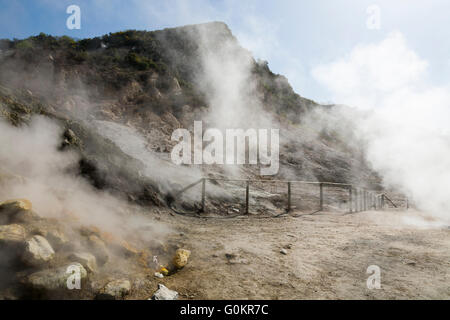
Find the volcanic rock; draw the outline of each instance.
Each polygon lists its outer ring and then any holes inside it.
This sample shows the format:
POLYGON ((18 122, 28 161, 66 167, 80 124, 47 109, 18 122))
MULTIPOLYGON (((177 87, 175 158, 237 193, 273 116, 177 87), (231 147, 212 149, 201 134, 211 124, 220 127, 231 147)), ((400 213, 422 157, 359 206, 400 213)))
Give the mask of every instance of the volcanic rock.
POLYGON ((22 259, 25 263, 29 265, 36 266, 41 265, 48 262, 54 258, 55 253, 52 247, 49 243, 43 236, 35 235, 25 243, 25 250, 22 259))
POLYGON ((97 298, 102 299, 122 299, 129 293, 131 289, 131 285, 129 281, 124 279, 118 279, 120 280, 115 280, 108 283, 107 284, 100 292, 100 293, 97 298))
POLYGON ((14 224, 10 224, 12 225, 8 225, 0 226, 0 244, 10 245, 11 244, 19 244, 24 242, 26 236, 26 232, 24 228, 20 225, 14 224))
POLYGON ((78 262, 83 265, 83 266, 87 271, 92 273, 97 271, 97 265, 95 256, 87 252, 76 252, 71 254, 68 258, 72 261, 74 261, 78 262))
POLYGON ((177 300, 178 298, 178 292, 171 290, 166 287, 162 284, 158 284, 158 289, 154 294, 152 297, 152 300, 177 300))

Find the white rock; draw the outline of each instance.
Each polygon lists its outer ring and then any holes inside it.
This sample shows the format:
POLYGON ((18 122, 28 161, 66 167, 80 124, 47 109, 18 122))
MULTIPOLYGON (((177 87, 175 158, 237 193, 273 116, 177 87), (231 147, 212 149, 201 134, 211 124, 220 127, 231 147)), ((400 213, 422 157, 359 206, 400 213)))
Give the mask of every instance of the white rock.
POLYGON ((177 300, 178 298, 178 292, 168 289, 168 288, 161 284, 158 284, 158 289, 154 294, 152 298, 152 300, 177 300))
POLYGON ((23 261, 28 264, 33 265, 40 265, 53 259, 55 253, 53 249, 47 240, 41 236, 37 235, 25 242, 25 250, 23 256, 23 261))
POLYGON ((287 250, 283 248, 283 249, 280 250, 280 254, 281 253, 285 255, 286 255, 288 254, 287 250))
POLYGON ((155 277, 160 278, 164 278, 164 275, 158 272, 157 271, 154 275, 155 277))

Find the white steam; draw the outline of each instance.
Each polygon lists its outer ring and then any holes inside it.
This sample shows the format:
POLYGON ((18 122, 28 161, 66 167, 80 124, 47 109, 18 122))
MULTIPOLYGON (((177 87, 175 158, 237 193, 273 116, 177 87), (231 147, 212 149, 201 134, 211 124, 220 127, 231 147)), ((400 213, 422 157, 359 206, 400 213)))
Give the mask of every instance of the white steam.
MULTIPOLYGON (((58 151, 61 141, 61 128, 46 118, 35 117, 29 126, 13 127, 4 121, 0 121, 0 165, 0 200, 26 198, 32 202, 33 208, 40 216, 50 218, 61 218, 79 224, 100 226, 103 230, 119 236, 125 236, 135 228, 143 223, 142 219, 137 218, 133 219, 128 215, 133 208, 129 207, 126 202, 107 193, 96 190, 84 179, 76 176, 78 155, 66 151, 62 152, 58 151)), ((160 231, 165 233, 165 228, 161 227, 160 231)))
POLYGON ((329 64, 319 66, 313 70, 313 76, 333 93, 335 101, 344 103, 363 109, 362 116, 353 118, 355 124, 358 129, 357 133, 367 142, 367 157, 373 166, 383 177, 386 185, 396 187, 411 197, 419 208, 444 221, 450 221, 450 199, 448 190, 450 190, 450 132, 448 124, 450 117, 450 84, 445 86, 434 86, 428 83, 427 78, 428 62, 420 58, 408 45, 402 34, 395 31, 384 40, 377 44, 360 45, 354 48, 350 54, 329 64))

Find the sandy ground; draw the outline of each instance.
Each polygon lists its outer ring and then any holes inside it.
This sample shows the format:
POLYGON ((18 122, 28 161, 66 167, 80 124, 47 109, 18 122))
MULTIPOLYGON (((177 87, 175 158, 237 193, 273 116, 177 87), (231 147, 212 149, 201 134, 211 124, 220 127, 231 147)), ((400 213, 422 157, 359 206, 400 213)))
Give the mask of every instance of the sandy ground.
POLYGON ((179 272, 159 281, 170 288, 178 291, 183 299, 450 299, 450 227, 424 222, 419 213, 412 211, 371 211, 354 214, 323 212, 296 218, 292 217, 264 219, 250 218, 226 220, 193 218, 176 216, 163 218, 177 231, 172 240, 193 252, 188 265, 179 272), (369 276, 366 272, 369 265, 378 265, 381 271, 381 289, 368 290, 366 282, 369 276), (287 256, 279 252, 283 246, 287 248, 287 256))

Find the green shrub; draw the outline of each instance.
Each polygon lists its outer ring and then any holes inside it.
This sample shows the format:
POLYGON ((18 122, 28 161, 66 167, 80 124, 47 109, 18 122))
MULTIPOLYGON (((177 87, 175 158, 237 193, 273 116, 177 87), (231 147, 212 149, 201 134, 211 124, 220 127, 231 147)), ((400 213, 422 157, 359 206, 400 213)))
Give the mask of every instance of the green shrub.
POLYGON ((145 71, 151 68, 153 69, 157 69, 157 67, 155 63, 151 60, 145 57, 137 55, 136 53, 132 52, 130 54, 129 52, 125 58, 125 61, 132 66, 139 70, 145 71))
POLYGON ((20 40, 17 44, 16 42, 16 49, 24 50, 31 49, 33 48, 33 44, 32 40, 26 39, 21 41, 20 40))
POLYGON ((87 60, 88 56, 87 52, 83 51, 79 51, 71 50, 68 53, 68 59, 69 59, 78 63, 81 63, 87 60))

